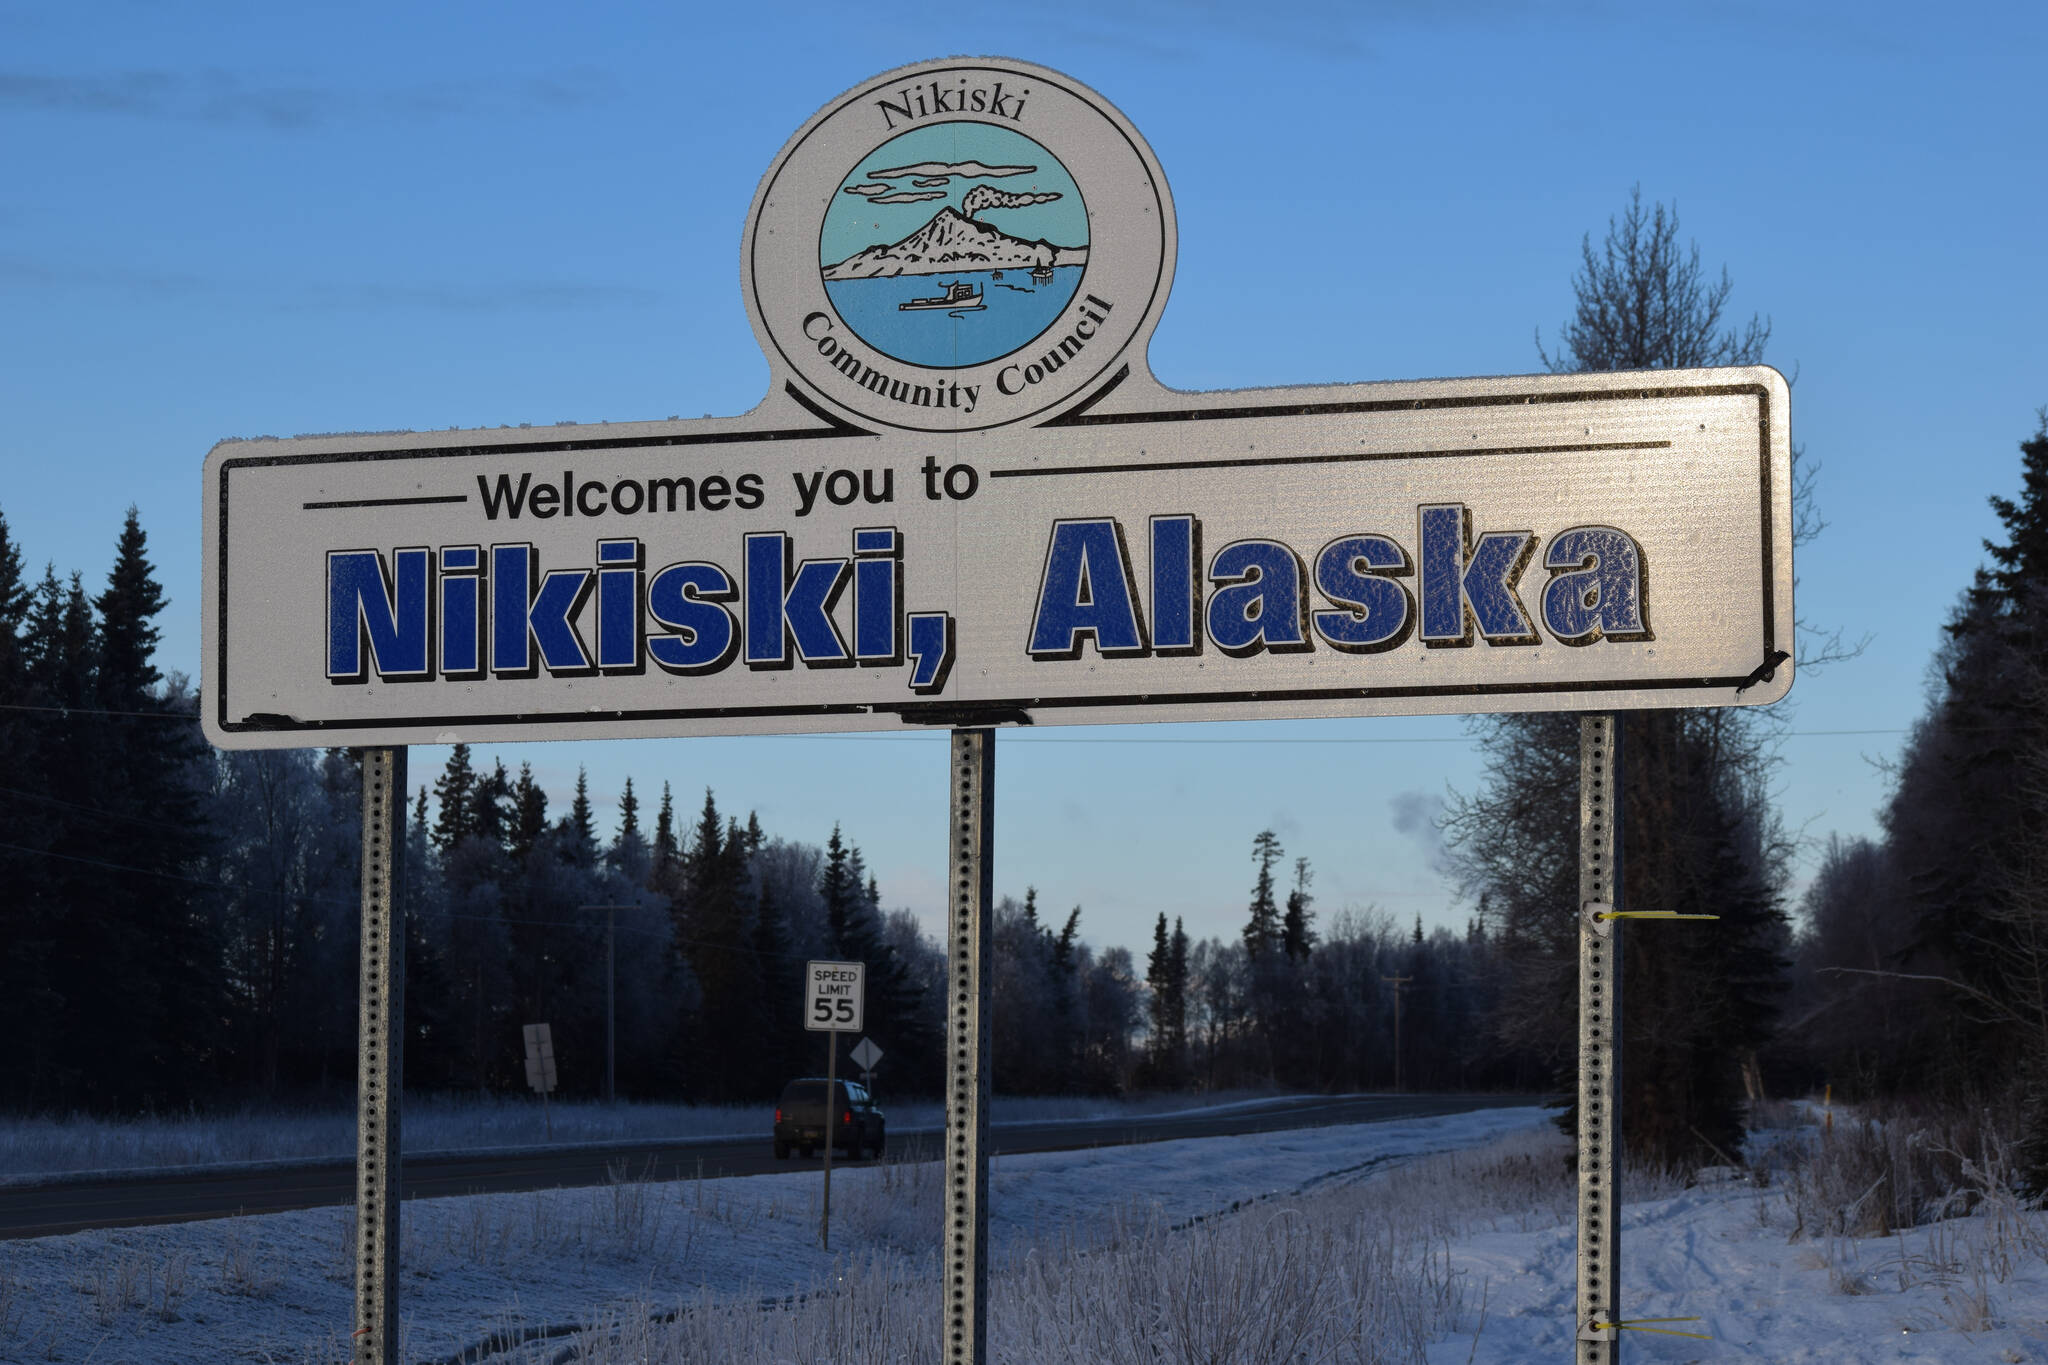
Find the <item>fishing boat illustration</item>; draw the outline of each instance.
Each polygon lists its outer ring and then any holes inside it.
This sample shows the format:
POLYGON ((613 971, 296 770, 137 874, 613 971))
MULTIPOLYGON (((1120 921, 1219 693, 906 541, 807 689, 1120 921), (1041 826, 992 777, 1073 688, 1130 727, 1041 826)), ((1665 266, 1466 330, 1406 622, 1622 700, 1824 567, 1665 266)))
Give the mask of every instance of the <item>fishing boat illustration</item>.
POLYGON ((1054 272, 1052 267, 1048 265, 1039 265, 1030 271, 1031 278, 1038 284, 1050 283, 1054 277, 1054 272))
POLYGON ((927 298, 914 298, 898 304, 899 311, 928 310, 967 311, 985 309, 981 290, 971 283, 962 282, 941 286, 947 291, 943 296, 927 298))

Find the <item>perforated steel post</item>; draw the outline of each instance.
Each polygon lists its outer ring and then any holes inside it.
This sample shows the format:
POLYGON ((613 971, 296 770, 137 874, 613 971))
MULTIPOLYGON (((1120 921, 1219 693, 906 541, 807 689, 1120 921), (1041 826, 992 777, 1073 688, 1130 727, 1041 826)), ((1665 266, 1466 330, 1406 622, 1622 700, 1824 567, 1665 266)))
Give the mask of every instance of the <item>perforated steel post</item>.
POLYGON ((397 1273, 398 1269, 404 964, 403 829, 407 750, 400 748, 362 750, 361 940, 359 1001, 356 1298, 354 1360, 359 1365, 398 1365, 397 1273))
POLYGON ((1620 726, 1614 714, 1582 718, 1580 894, 1577 1242, 1577 1365, 1615 1365, 1618 1330, 1611 1325, 1618 1310, 1618 1198, 1621 965, 1619 920, 1603 916, 1621 906, 1620 726))
POLYGON ((954 730, 951 743, 949 831, 950 899, 948 950, 947 1108, 945 1147, 946 1211, 942 1252, 942 1359, 945 1365, 983 1365, 986 1349, 988 1133, 990 1039, 988 1032, 989 981, 983 971, 991 956, 991 926, 994 747, 992 730, 954 730))

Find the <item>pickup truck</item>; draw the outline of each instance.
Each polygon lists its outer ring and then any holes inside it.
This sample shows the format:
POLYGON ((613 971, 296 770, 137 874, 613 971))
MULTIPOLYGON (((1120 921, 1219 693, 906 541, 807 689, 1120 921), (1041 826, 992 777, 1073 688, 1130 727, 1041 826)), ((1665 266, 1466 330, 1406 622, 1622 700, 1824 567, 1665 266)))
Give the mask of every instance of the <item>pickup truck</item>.
MULTIPOLYGON (((778 1159, 787 1159, 794 1147, 805 1157, 812 1157, 825 1140, 827 1117, 824 1102, 828 1082, 823 1076, 795 1079, 786 1084, 776 1108, 773 1130, 774 1155, 778 1159)), ((874 1103, 872 1097, 860 1083, 836 1081, 837 1093, 831 1114, 834 1146, 846 1150, 850 1159, 860 1159, 863 1155, 880 1156, 885 1148, 886 1122, 884 1113, 874 1103)))

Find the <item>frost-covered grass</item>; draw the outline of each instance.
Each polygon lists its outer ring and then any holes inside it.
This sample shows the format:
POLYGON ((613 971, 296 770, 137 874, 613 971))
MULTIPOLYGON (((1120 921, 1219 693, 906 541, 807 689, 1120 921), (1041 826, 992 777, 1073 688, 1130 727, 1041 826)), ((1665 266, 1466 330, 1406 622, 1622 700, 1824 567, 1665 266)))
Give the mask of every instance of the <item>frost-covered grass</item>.
MULTIPOLYGON (((1376 1124, 998 1158, 992 1165, 990 1359, 1001 1364, 1142 1361, 1180 1365, 1398 1362, 1402 1365, 1510 1365, 1571 1358, 1575 1332, 1573 1194, 1565 1141, 1528 1108, 1376 1124)), ((426 1365, 472 1354, 508 1365, 679 1365, 689 1362, 929 1362, 938 1359, 940 1168, 927 1164, 883 1164, 834 1173, 832 1251, 817 1246, 819 1175, 815 1170, 739 1180, 649 1183, 621 1170, 611 1187, 409 1202, 402 1235, 404 1361, 426 1365)), ((1942 1129, 1887 1120, 1848 1132, 1841 1111, 1829 1137, 1796 1112, 1752 1142, 1744 1169, 1624 1174, 1621 1316, 1699 1319, 1663 1325, 1709 1339, 1628 1332, 1630 1361, 1921 1362, 2048 1361, 2048 1218, 2011 1194, 1998 1146, 1946 1147, 1942 1129), (1937 1179, 1943 1160, 1966 1197, 1909 1201, 1919 1221, 1868 1232, 1869 1184, 1937 1179)), ((0 1359, 183 1362, 234 1360, 336 1365, 348 1358, 350 1215, 342 1209, 0 1243, 0 1359)))
MULTIPOLYGON (((636 1332, 704 1346, 709 1356, 652 1355, 648 1359, 919 1360, 934 1354, 941 1177, 936 1163, 901 1163, 834 1171, 832 1250, 818 1247, 820 1176, 815 1170, 733 1180, 644 1182, 623 1169, 608 1187, 407 1202, 401 1236, 404 1360, 443 1361, 492 1335, 561 1329, 497 1359, 629 1359, 636 1332), (871 1348, 802 1356, 791 1343, 846 1336, 858 1320, 871 1348), (792 1301, 764 1313, 762 1298, 792 1301)), ((1101 1301, 1170 1301, 1189 1347, 1240 1332, 1222 1359, 1247 1359, 1277 1332, 1317 1344, 1387 1338, 1411 1342, 1445 1326, 1459 1303, 1432 1220, 1477 1195, 1490 1209, 1519 1198, 1461 1168, 1383 1219, 1346 1215, 1371 1177, 1434 1150, 1472 1144, 1529 1127, 1534 1110, 1490 1110, 1431 1119, 998 1158, 992 1165, 991 1236, 998 1320, 1010 1334, 1033 1332, 1045 1359, 1071 1334, 1075 1359, 1128 1359, 1109 1337, 1085 1335, 1101 1301), (1302 1318, 1292 1281, 1321 1287, 1329 1304, 1302 1318), (1212 1321, 1207 1295, 1235 1295, 1232 1322, 1212 1321), (1161 1298, 1162 1282, 1187 1286, 1161 1298)), ((0 1359, 333 1362, 347 1359, 353 1247, 349 1210, 324 1210, 0 1243, 0 1359)), ((1515 1158, 1503 1179, 1517 1192, 1528 1162, 1515 1158)))
MULTIPOLYGON (((109 1119, 90 1117, 0 1117, 0 1178, 273 1160, 352 1158, 356 1136, 352 1108, 291 1109, 249 1108, 238 1111, 109 1119)), ((773 1103, 729 1106, 620 1102, 561 1101, 551 1104, 553 1143, 656 1140, 769 1133, 773 1103)), ((549 1142, 548 1117, 534 1096, 408 1095, 401 1123, 404 1150, 422 1152, 537 1145, 549 1142)), ((1079 1097, 995 1097, 991 1115, 996 1123, 1115 1118, 1275 1097, 1247 1092, 1218 1092, 1207 1096, 1159 1095, 1114 1099, 1079 1097)), ((936 1100, 883 1101, 893 1131, 940 1124, 943 1114, 936 1100)))

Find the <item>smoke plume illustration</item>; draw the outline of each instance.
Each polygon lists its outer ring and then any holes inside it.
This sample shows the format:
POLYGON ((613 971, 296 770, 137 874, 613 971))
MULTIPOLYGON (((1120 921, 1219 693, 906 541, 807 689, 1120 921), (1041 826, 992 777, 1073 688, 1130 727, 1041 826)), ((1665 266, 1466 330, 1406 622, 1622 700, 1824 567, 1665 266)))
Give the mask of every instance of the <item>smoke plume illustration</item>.
POLYGON ((1053 201, 1063 197, 1058 193, 1019 193, 1009 192, 978 184, 964 196, 961 211, 964 217, 973 218, 985 210, 993 208, 1019 208, 1053 201))

